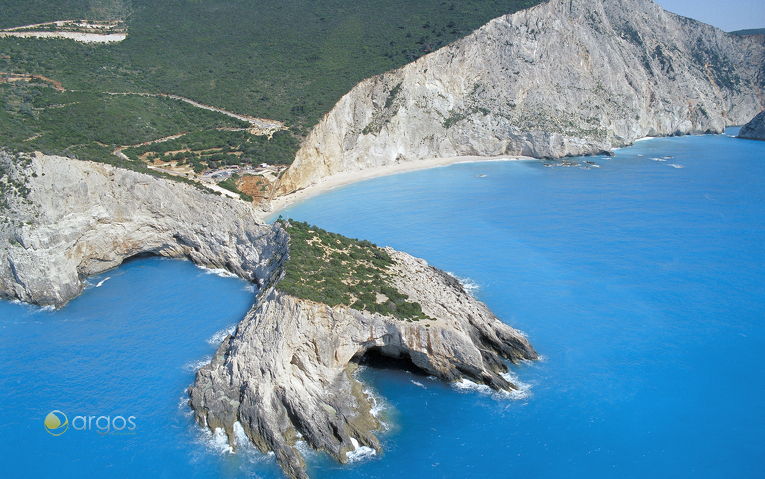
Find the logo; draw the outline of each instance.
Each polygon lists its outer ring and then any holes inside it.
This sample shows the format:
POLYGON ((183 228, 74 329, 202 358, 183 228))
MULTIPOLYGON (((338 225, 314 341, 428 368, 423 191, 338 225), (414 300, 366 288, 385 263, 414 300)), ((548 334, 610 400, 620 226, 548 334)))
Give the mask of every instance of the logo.
MULTIPOLYGON (((126 419, 122 416, 116 416, 112 418, 111 416, 81 416, 79 415, 74 417, 71 423, 73 429, 77 431, 89 431, 94 430, 101 435, 135 435, 136 424, 135 422, 136 416, 130 416, 126 419)), ((61 411, 55 410, 48 414, 44 421, 45 430, 54 436, 59 436, 66 432, 69 427, 69 422, 67 416, 61 411)))
POLYGON ((59 436, 63 434, 68 428, 69 424, 67 416, 61 411, 55 410, 48 414, 45 419, 44 424, 45 428, 47 432, 54 436, 59 436))

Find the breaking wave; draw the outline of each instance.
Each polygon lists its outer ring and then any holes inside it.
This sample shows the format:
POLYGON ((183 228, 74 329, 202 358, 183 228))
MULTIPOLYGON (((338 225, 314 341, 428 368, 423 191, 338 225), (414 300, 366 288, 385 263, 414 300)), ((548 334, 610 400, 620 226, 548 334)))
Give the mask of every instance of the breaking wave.
POLYGON ((528 398, 530 394, 531 385, 520 381, 517 376, 510 372, 502 374, 502 377, 508 381, 516 385, 517 390, 507 391, 496 391, 484 384, 479 384, 464 378, 459 382, 452 383, 452 386, 460 392, 477 392, 480 394, 489 396, 497 400, 505 400, 507 399, 516 400, 528 398))
POLYGON ((212 356, 207 356, 204 358, 184 365, 184 369, 191 372, 196 372, 200 368, 210 363, 212 356))
POLYGON ((226 337, 233 334, 236 329, 236 325, 232 325, 232 326, 218 331, 211 336, 207 341, 207 343, 216 347, 220 345, 226 337))
POLYGON ((462 286, 469 295, 474 296, 481 287, 473 280, 471 278, 459 276, 450 272, 446 273, 455 278, 462 286))
POLYGON ((208 268, 204 266, 198 265, 196 266, 204 271, 206 275, 207 274, 214 274, 220 277, 237 278, 239 277, 236 274, 232 273, 225 269, 221 268, 208 268))
POLYGON ((347 458, 349 463, 356 462, 369 458, 376 455, 376 451, 370 447, 364 446, 360 446, 358 442, 355 438, 351 437, 351 441, 354 446, 355 450, 346 453, 347 458))

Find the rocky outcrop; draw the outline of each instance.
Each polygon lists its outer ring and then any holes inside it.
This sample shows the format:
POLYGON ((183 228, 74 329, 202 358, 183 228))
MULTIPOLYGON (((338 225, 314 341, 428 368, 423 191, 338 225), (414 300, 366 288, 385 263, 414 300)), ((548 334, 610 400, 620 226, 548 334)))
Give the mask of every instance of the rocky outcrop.
POLYGON ((61 306, 81 292, 84 278, 115 267, 131 256, 146 253, 178 258, 185 257, 200 265, 226 269, 248 280, 262 284, 273 271, 273 257, 285 251, 287 235, 282 231, 263 224, 250 206, 242 202, 204 192, 195 187, 101 164, 39 154, 19 161, 0 151, 0 180, 6 187, 4 219, 0 226, 0 245, 3 249, 0 261, 0 296, 43 305, 61 306), (13 193, 8 185, 17 185, 13 193))
POLYGON ((765 110, 763 110, 739 130, 738 138, 761 140, 765 141, 765 110))
POLYGON ((728 125, 744 124, 765 106, 765 46, 753 40, 732 35, 705 24, 667 12, 649 0, 554 0, 492 21, 469 36, 401 68, 364 81, 343 97, 312 131, 279 184, 282 195, 311 185, 334 174, 435 157, 518 155, 552 158, 608 152, 611 148, 629 145, 640 137, 720 132, 728 125))
POLYGON ((388 248, 387 252, 395 262, 391 272, 398 289, 420 304, 424 313, 435 319, 410 322, 340 306, 335 307, 296 298, 278 290, 278 283, 264 292, 260 300, 238 327, 234 335, 224 341, 211 363, 198 371, 194 386, 190 388, 191 405, 199 422, 209 428, 225 428, 233 445, 235 422, 239 422, 247 435, 262 451, 273 451, 289 477, 306 479, 303 460, 294 445, 298 437, 344 463, 357 445, 377 449, 381 446, 372 431, 379 426, 370 412, 370 404, 352 373, 357 360, 371 352, 406 359, 426 373, 448 381, 468 379, 502 390, 516 388, 501 375, 508 370, 503 360, 536 359, 536 354, 524 336, 500 321, 482 304, 467 294, 454 278, 420 260, 388 248))
POLYGON ((105 165, 52 156, 13 157, 0 151, 0 205, 3 215, 0 224, 0 296, 59 306, 82 291, 84 278, 118 265, 126 258, 142 253, 188 258, 201 265, 225 268, 261 286, 258 300, 232 336, 225 340, 210 364, 199 369, 189 402, 202 426, 226 429, 233 442, 234 424, 239 422, 250 439, 263 451, 273 451, 289 476, 306 478, 303 461, 293 444, 299 437, 343 462, 357 445, 380 449, 373 432, 378 426, 362 387, 351 374, 358 360, 370 352, 406 359, 427 373, 451 382, 466 378, 504 391, 516 388, 501 374, 508 370, 503 360, 535 359, 537 355, 524 336, 497 319, 484 305, 468 295, 455 278, 406 254, 387 249, 394 263, 388 272, 394 287, 420 305, 428 319, 412 321, 299 299, 277 290, 289 252, 289 236, 280 224, 263 225, 247 203, 206 193, 195 187, 105 165))

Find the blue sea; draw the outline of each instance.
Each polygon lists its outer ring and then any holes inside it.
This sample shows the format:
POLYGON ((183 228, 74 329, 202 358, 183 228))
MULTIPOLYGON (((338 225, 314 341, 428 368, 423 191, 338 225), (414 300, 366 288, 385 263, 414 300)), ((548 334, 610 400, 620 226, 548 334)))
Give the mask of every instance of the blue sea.
MULTIPOLYGON (((578 167, 545 166, 541 161, 504 161, 465 163, 373 179, 331 190, 280 213, 336 232, 404 250, 454 274, 503 321, 525 332, 543 359, 510 366, 522 392, 511 397, 474 386, 460 387, 405 371, 366 368, 359 374, 374 396, 384 425, 379 434, 385 452, 340 465, 321 454, 304 449, 312 478, 462 478, 765 477, 765 142, 734 139, 736 128, 723 135, 643 140, 608 157, 577 158, 578 167)), ((91 279, 83 294, 58 311, 0 301, 0 451, 3 477, 104 477, 283 478, 275 459, 244 444, 233 454, 221 434, 214 435, 195 425, 185 398, 196 368, 211 357, 219 341, 247 312, 256 294, 251 284, 183 261, 141 257, 91 279), (52 410, 67 415, 69 428, 57 437, 47 431, 43 422, 52 410), (130 416, 135 428, 123 426, 130 416)))

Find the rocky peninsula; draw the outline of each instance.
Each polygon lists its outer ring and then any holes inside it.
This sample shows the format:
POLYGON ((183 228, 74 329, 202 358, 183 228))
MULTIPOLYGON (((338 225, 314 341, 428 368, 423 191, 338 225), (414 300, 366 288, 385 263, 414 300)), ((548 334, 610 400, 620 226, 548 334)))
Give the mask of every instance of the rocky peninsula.
POLYGON ((188 259, 200 265, 226 269, 260 286, 258 299, 232 335, 224 340, 210 364, 201 368, 189 393, 197 421, 209 429, 224 428, 232 439, 237 421, 254 444, 264 451, 273 451, 289 477, 306 478, 303 460, 293 445, 298 437, 344 463, 357 445, 380 449, 373 431, 378 427, 360 383, 352 375, 356 363, 369 353, 404 359, 429 374, 448 381, 470 380, 502 391, 516 388, 501 373, 508 371, 504 360, 537 359, 537 354, 523 335, 500 321, 483 304, 471 297, 453 277, 407 254, 364 243, 364 248, 379 260, 375 268, 365 266, 369 278, 387 277, 385 294, 378 294, 366 305, 326 304, 283 292, 280 287, 291 252, 291 237, 282 223, 264 224, 250 204, 205 192, 195 187, 107 165, 38 154, 16 157, 0 152, 0 182, 4 197, 0 238, 3 254, 0 264, 0 297, 59 307, 82 291, 85 277, 111 269, 134 255, 149 254, 188 259), (399 311, 416 303, 413 315, 394 314, 393 298, 398 298, 399 311))
POLYGON ((765 141, 765 110, 763 110, 739 130, 738 138, 760 140, 765 141))
MULTIPOLYGON (((360 273, 341 278, 341 284, 361 290, 315 293, 342 300, 322 300, 305 292, 306 283, 289 275, 289 263, 298 259, 289 221, 266 225, 252 206, 196 187, 106 165, 38 154, 17 156, 0 151, 0 297, 60 308, 83 290, 85 277, 105 271, 136 255, 150 254, 187 259, 204 266, 226 269, 259 286, 258 299, 232 335, 224 340, 211 362, 199 370, 189 394, 195 417, 204 427, 224 429, 232 440, 238 426, 261 451, 272 451, 290 478, 306 478, 305 465, 294 443, 299 439, 343 462, 357 446, 381 448, 374 432, 378 425, 353 368, 366 356, 379 354, 404 360, 428 374, 447 381, 472 380, 502 391, 515 388, 503 375, 507 362, 538 358, 525 336, 497 319, 484 305, 470 296, 453 277, 405 253, 364 244, 363 248, 376 259, 361 259, 360 273)), ((343 175, 388 166, 449 157, 517 157, 554 158, 605 153, 643 137, 721 132, 727 125, 742 124, 763 109, 765 45, 667 12, 649 0, 554 0, 492 21, 469 36, 397 70, 365 80, 344 96, 311 132, 279 184, 279 194, 286 195, 343 175)), ((338 246, 323 245, 338 256, 326 262, 345 266, 356 251, 341 248, 345 239, 333 237, 338 246)))
POLYGON ((721 133, 726 126, 744 124, 763 108, 765 45, 754 40, 728 34, 714 27, 665 11, 650 0, 551 0, 538 6, 493 20, 470 35, 401 68, 363 81, 345 95, 312 131, 279 184, 283 195, 315 185, 339 174, 428 159, 461 156, 525 156, 549 158, 607 153, 611 148, 628 146, 641 137, 711 133, 721 133))
POLYGON ((286 246, 285 233, 264 224, 249 205, 205 192, 196 187, 102 164, 40 154, 18 158, 0 151, 0 183, 3 195, 3 220, 0 224, 0 243, 3 249, 0 264, 0 297, 44 305, 62 306, 82 291, 84 278, 118 266, 126 259, 139 254, 152 254, 175 258, 187 258, 198 264, 215 268, 224 268, 256 284, 263 284, 272 272, 269 260, 286 246))

